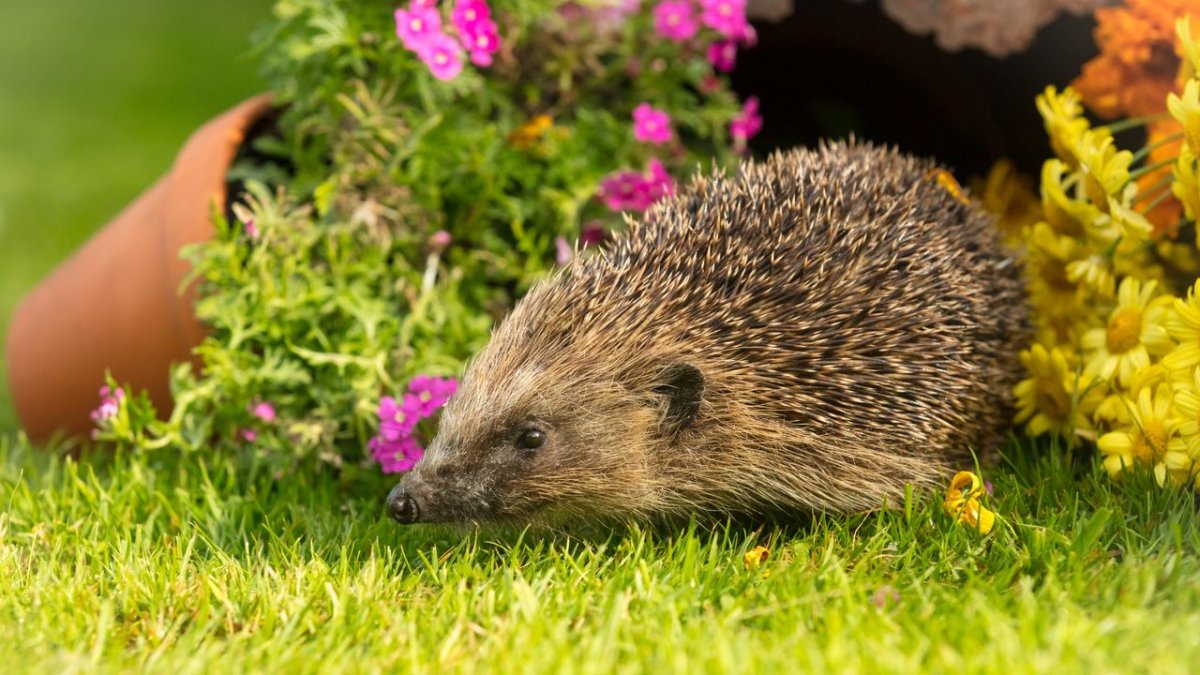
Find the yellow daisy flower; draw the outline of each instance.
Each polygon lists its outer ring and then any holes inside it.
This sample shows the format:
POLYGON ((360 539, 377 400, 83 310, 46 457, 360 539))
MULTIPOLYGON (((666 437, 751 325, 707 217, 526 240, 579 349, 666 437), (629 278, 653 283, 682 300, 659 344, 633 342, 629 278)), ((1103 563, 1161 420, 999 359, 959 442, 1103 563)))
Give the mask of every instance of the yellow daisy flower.
POLYGON ((1161 360, 1165 367, 1175 370, 1190 370, 1200 364, 1200 294, 1200 281, 1188 290, 1186 299, 1175 298, 1163 321, 1169 336, 1180 343, 1161 360))
POLYGON ((1183 57, 1182 72, 1183 76, 1187 78, 1194 77, 1200 70, 1200 47, 1192 37, 1190 27, 1190 17, 1184 16, 1176 20, 1177 49, 1183 57))
POLYGON ((1085 372, 1111 381, 1115 375, 1120 384, 1127 385, 1133 380, 1138 371, 1151 365, 1150 354, 1163 354, 1173 346, 1162 322, 1163 301, 1156 299, 1157 281, 1144 282, 1125 277, 1118 288, 1117 305, 1109 315, 1106 326, 1088 331, 1083 337, 1083 346, 1089 357, 1085 372))
POLYGON ((1038 196, 1035 191, 1030 177, 1019 172, 1011 161, 1001 159, 993 164, 986 177, 972 182, 971 191, 977 198, 985 209, 996 216, 997 225, 1004 236, 1006 242, 1015 245, 1025 230, 1043 218, 1038 196))
POLYGON ((1186 83, 1182 98, 1173 93, 1167 97, 1167 104, 1170 114, 1183 125, 1187 145, 1194 157, 1200 153, 1200 83, 1195 80, 1190 80, 1186 83))
MULTIPOLYGON (((1074 237, 1057 234, 1046 222, 1040 222, 1026 231, 1026 265, 1030 303, 1034 310, 1033 315, 1037 327, 1038 341, 1048 345, 1064 345, 1077 346, 1086 331, 1097 326, 1100 322, 1094 311, 1085 306, 1078 284, 1069 277, 1068 265, 1091 254, 1088 248, 1074 237)), ((1113 284, 1107 292, 1110 297, 1113 293, 1113 284)))
POLYGON ((1056 293, 1075 293, 1079 284, 1078 278, 1072 279, 1069 269, 1071 264, 1088 258, 1091 252, 1075 237, 1058 234, 1046 222, 1038 222, 1026 234, 1031 286, 1043 286, 1046 290, 1056 293))
MULTIPOLYGON (((1081 238, 1085 233, 1084 226, 1091 224, 1101 215, 1097 209, 1085 202, 1073 199, 1067 193, 1067 184, 1064 178, 1068 172, 1067 166, 1062 160, 1052 159, 1046 161, 1043 165, 1041 181, 1042 205, 1046 220, 1053 229, 1060 234, 1081 238)), ((1078 175, 1072 174, 1072 179, 1078 180, 1078 175)))
POLYGON ((1133 154, 1128 151, 1121 151, 1116 148, 1113 138, 1108 133, 1091 130, 1084 132, 1077 137, 1073 150, 1079 158, 1080 169, 1083 174, 1083 184, 1084 192, 1094 205, 1103 212, 1109 213, 1111 199, 1122 197, 1130 180, 1129 168, 1133 160, 1133 154))
MULTIPOLYGON (((1174 180, 1172 184, 1172 193, 1180 201, 1184 208, 1185 214, 1189 219, 1196 219, 1200 214, 1200 179, 1197 175, 1196 158, 1189 146, 1184 146, 1181 150, 1174 167, 1174 180)), ((1200 238, 1196 244, 1200 248, 1200 238)), ((1197 236, 1200 237, 1200 229, 1197 236)))
POLYGON ((1066 265, 1067 279, 1089 290, 1099 297, 1107 299, 1113 297, 1115 286, 1115 277, 1109 260, 1100 254, 1094 254, 1082 259, 1073 261, 1066 265))
POLYGON ((1126 425, 1130 423, 1130 400, 1135 400, 1142 390, 1152 390, 1160 384, 1168 380, 1168 372, 1159 362, 1147 368, 1138 370, 1132 380, 1117 387, 1109 387, 1106 394, 1095 409, 1094 418, 1097 422, 1112 426, 1126 425))
POLYGON ((1035 326, 1034 341, 1047 345, 1061 345, 1069 347, 1080 344, 1082 336, 1098 325, 1099 319, 1087 305, 1075 298, 1068 298, 1069 304, 1033 304, 1035 326))
POLYGON ((1173 401, 1176 412, 1181 421, 1179 429, 1180 439, 1189 458, 1193 460, 1200 460, 1200 367, 1192 370, 1191 376, 1185 381, 1178 383, 1175 388, 1173 401))
POLYGON ((1018 411, 1014 421, 1018 424, 1025 423, 1027 434, 1034 437, 1052 432, 1073 445, 1078 435, 1088 436, 1094 432, 1089 418, 1104 395, 1104 389, 1096 385, 1096 378, 1078 373, 1068 353, 1057 347, 1049 349, 1039 343, 1020 353, 1020 360, 1029 376, 1014 387, 1018 411))
MULTIPOLYGON (((1141 213, 1113 198, 1109 197, 1107 201, 1108 211, 1121 233, 1126 243, 1132 243, 1143 242, 1149 238, 1154 228, 1148 219, 1141 213)), ((1128 193, 1125 198, 1126 203, 1130 202, 1136 191, 1136 185, 1130 184, 1128 193)))
POLYGON ((1079 164, 1079 158, 1074 152, 1079 136, 1089 129, 1090 125, 1083 113, 1083 108, 1080 97, 1076 91, 1069 86, 1060 93, 1052 86, 1048 86, 1036 100, 1036 106, 1043 119, 1046 131, 1050 139, 1050 144, 1056 155, 1069 166, 1073 168, 1079 164))
POLYGON ((1117 431, 1104 434, 1098 441, 1098 447, 1104 456, 1103 465, 1110 476, 1117 477, 1126 469, 1138 464, 1153 468, 1156 478, 1161 486, 1169 478, 1173 479, 1180 467, 1190 466, 1190 461, 1177 437, 1181 421, 1174 415, 1172 393, 1169 385, 1163 383, 1153 390, 1145 388, 1140 391, 1135 405, 1130 406, 1130 424, 1117 431))

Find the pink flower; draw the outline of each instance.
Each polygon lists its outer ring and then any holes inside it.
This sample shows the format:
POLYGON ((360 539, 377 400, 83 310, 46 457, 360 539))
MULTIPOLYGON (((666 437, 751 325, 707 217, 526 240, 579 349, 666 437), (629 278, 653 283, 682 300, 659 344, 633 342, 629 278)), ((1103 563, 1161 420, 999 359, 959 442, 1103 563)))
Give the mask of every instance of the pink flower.
POLYGON ((100 388, 99 395, 101 402, 99 406, 91 412, 90 419, 98 425, 108 421, 117 416, 120 410, 121 403, 125 397, 125 392, 119 387, 114 390, 106 385, 100 388))
POLYGON ((654 8, 655 24, 655 30, 662 37, 678 42, 683 42, 695 36, 699 29, 690 0, 663 0, 654 8))
POLYGON ((404 401, 404 405, 398 405, 396 399, 389 397, 382 397, 377 412, 380 424, 379 435, 389 441, 394 441, 409 434, 419 420, 417 409, 418 402, 415 397, 410 400, 404 401))
POLYGON ((672 137, 671 120, 666 112, 652 107, 649 103, 642 103, 633 110, 634 132, 635 138, 640 141, 658 145, 670 141, 672 137))
POLYGON ((743 37, 748 25, 746 19, 746 0, 700 0, 702 11, 701 19, 703 24, 717 31, 726 37, 735 39, 743 37))
POLYGON ((499 48, 499 36, 496 27, 489 19, 484 24, 479 26, 477 30, 464 37, 464 42, 470 54, 471 61, 476 65, 482 67, 490 66, 494 60, 492 56, 499 48))
POLYGON ((270 423, 274 422, 276 418, 276 411, 272 404, 268 402, 260 402, 252 409, 252 414, 263 422, 270 423))
POLYGON ((650 203, 645 179, 640 173, 629 170, 616 171, 601 181, 598 194, 611 211, 642 211, 649 207, 650 203))
POLYGON ((432 74, 438 79, 444 81, 452 80, 460 74, 464 65, 461 45, 454 38, 444 33, 439 32, 428 39, 417 53, 423 62, 429 67, 432 74))
POLYGON ((247 219, 244 224, 244 231, 247 236, 252 239, 255 240, 259 238, 260 233, 257 227, 254 219, 247 219))
POLYGON ((652 201, 656 201, 663 196, 669 196, 675 193, 675 182, 658 159, 651 159, 648 164, 649 174, 647 181, 649 191, 652 197, 652 201))
POLYGON ((730 122, 730 133, 735 143, 735 147, 740 150, 745 148, 746 142, 761 131, 763 122, 758 112, 759 102, 757 97, 750 97, 745 102, 740 113, 730 122))
POLYGON ((424 451, 414 434, 418 422, 435 414, 457 390, 457 381, 452 378, 441 378, 419 375, 410 382, 408 389, 399 402, 393 397, 382 397, 377 410, 379 425, 378 433, 368 443, 368 449, 372 457, 377 460, 386 474, 410 470, 423 455, 424 451))
POLYGON ((463 45, 470 54, 471 61, 479 66, 490 66, 493 60, 492 56, 499 48, 499 37, 497 25, 490 17, 490 7, 482 0, 460 0, 453 9, 451 21, 463 45))
POLYGON ((607 242, 610 238, 609 232, 601 222, 597 221, 590 221, 582 226, 580 238, 580 242, 584 248, 603 244, 607 242))
POLYGON ((453 241, 452 236, 447 230, 438 230, 429 237, 426 243, 427 248, 435 252, 441 252, 447 249, 453 241))
POLYGON ((415 1, 410 4, 408 9, 399 9, 395 10, 396 32, 405 47, 411 51, 419 52, 436 36, 441 34, 441 16, 436 7, 431 4, 415 1))
POLYGON ((452 24, 459 33, 469 33, 472 26, 481 21, 490 19, 491 15, 490 6, 483 0, 459 0, 452 11, 451 18, 452 24))
POLYGON ((431 417, 436 410, 444 405, 457 390, 457 381, 452 378, 440 378, 420 375, 413 378, 409 385, 409 393, 416 397, 419 402, 417 410, 419 415, 423 417, 431 417))
POLYGON ((420 460, 424 453, 424 449, 412 437, 407 437, 394 441, 388 441, 378 437, 374 437, 368 443, 368 449, 374 459, 380 464, 381 470, 385 473, 398 473, 408 471, 420 460))
POLYGON ((258 438, 257 432, 252 429, 247 428, 241 430, 240 434, 244 441, 248 443, 252 443, 258 438))
POLYGON ((656 201, 664 196, 674 194, 675 184, 661 163, 656 159, 652 159, 648 166, 649 174, 645 175, 631 170, 618 171, 605 178, 601 183, 598 195, 612 211, 645 211, 656 201))
MULTIPOLYGON (((611 237, 608 231, 600 221, 590 221, 582 226, 578 242, 578 246, 583 249, 593 246, 599 246, 609 241, 611 237)), ((556 262, 558 266, 566 266, 574 258, 575 248, 562 236, 555 238, 556 262)), ((641 176, 638 176, 638 180, 645 183, 641 176)))
POLYGON ((758 40, 757 31, 747 20, 743 25, 742 31, 737 35, 734 36, 738 43, 745 48, 751 48, 757 45, 758 40))
POLYGON ((725 39, 713 43, 708 47, 707 54, 707 59, 717 71, 728 73, 735 69, 738 47, 737 42, 731 39, 725 39))
POLYGON ((561 267, 569 264, 574 256, 574 250, 565 237, 560 236, 555 239, 556 259, 556 264, 561 267))

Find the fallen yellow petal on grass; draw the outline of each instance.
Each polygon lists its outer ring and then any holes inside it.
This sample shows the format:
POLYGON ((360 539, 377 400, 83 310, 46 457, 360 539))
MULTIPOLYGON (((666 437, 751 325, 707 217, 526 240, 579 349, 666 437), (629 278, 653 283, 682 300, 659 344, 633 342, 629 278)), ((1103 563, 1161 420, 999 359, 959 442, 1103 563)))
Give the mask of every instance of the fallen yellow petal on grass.
POLYGON ((982 506, 979 500, 987 494, 983 483, 977 475, 968 471, 960 471, 953 477, 944 502, 944 509, 959 522, 962 522, 984 534, 992 531, 996 518, 995 513, 982 506))
POLYGON ((756 570, 769 556, 769 549, 762 546, 757 546, 747 552, 743 558, 743 563, 746 568, 750 570, 756 570))

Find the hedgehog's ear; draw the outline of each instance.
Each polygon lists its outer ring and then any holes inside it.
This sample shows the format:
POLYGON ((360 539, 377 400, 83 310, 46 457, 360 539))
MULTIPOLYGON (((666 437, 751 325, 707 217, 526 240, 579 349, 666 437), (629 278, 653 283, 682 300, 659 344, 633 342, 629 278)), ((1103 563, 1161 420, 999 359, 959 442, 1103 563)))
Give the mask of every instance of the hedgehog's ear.
POLYGON ((698 414, 705 387, 704 377, 696 367, 688 363, 678 362, 670 365, 661 372, 658 378, 659 383, 653 389, 654 393, 666 399, 666 411, 663 421, 663 430, 667 435, 672 435, 689 426, 698 414))

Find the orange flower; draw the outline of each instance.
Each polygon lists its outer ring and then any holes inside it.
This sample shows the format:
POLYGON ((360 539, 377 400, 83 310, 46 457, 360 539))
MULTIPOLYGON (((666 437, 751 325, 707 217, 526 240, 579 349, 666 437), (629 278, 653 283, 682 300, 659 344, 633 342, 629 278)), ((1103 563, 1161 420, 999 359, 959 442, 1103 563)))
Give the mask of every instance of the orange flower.
MULTIPOLYGON (((1168 196, 1144 214, 1153 226, 1152 238, 1157 239, 1164 237, 1174 239, 1177 234, 1177 227, 1182 217, 1182 205, 1176 197, 1168 196)), ((1137 179, 1139 198, 1139 209, 1157 200, 1161 190, 1169 190, 1171 186, 1162 184, 1172 173, 1172 166, 1164 166, 1137 179)), ((1183 131, 1181 123, 1172 118, 1149 124, 1146 144, 1153 146, 1183 131)), ((1146 164, 1152 165, 1177 158, 1182 148, 1182 139, 1174 142, 1164 143, 1150 152, 1146 164)))
POLYGON ((1073 84, 1091 110, 1102 117, 1139 116, 1164 112, 1167 94, 1177 90, 1177 76, 1181 60, 1176 47, 1175 20, 1186 15, 1200 18, 1200 0, 1127 0, 1124 6, 1096 10, 1097 26, 1094 37, 1102 53, 1085 65, 1080 76, 1073 84))
POLYGON ((547 115, 541 114, 531 119, 513 131, 508 135, 507 140, 515 147, 522 150, 528 149, 540 141, 547 132, 553 128, 553 119, 547 115))

